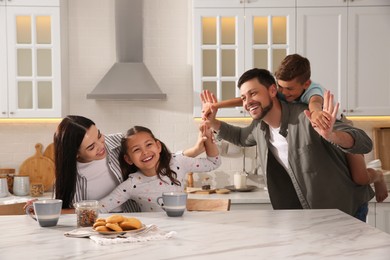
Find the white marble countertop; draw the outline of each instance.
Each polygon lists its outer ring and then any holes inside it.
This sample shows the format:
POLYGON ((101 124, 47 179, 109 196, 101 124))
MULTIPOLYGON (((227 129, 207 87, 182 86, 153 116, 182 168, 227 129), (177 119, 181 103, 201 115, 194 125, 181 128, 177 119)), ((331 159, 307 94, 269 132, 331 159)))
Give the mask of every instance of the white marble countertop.
MULTIPOLYGON (((184 217, 174 218, 167 217, 164 212, 150 213, 135 213, 123 215, 137 217, 145 224, 155 224, 165 231, 177 231, 176 236, 167 240, 163 240, 105 246, 97 244, 88 238, 75 238, 65 237, 64 233, 76 229, 76 218, 75 214, 61 215, 58 226, 47 228, 41 227, 27 215, 13 216, 0 216, 1 235, 0 256, 1 260, 16 259, 197 259, 300 259, 389 259, 390 253, 390 235, 355 219, 340 211, 331 210, 285 210, 281 211, 269 210, 244 210, 224 212, 185 212, 184 217)), ((109 215, 99 215, 104 218, 109 215)))
POLYGON ((38 200, 50 198, 52 197, 52 192, 45 192, 43 196, 39 197, 23 196, 17 196, 10 193, 9 194, 8 196, 0 198, 0 205, 4 205, 20 203, 26 202, 32 199, 40 199, 38 200))
MULTIPOLYGON (((227 198, 231 199, 231 203, 233 204, 238 203, 236 204, 244 203, 249 204, 256 203, 265 204, 270 203, 269 195, 267 191, 262 188, 258 188, 254 190, 247 192, 231 192, 227 194, 215 194, 217 193, 209 194, 196 194, 190 193, 188 197, 190 198, 199 199, 220 199, 227 198)), ((383 202, 390 203, 390 197, 389 197, 383 202)), ((369 202, 373 202, 377 203, 375 197, 369 202)))
MULTIPOLYGON (((254 190, 247 192, 231 192, 227 194, 215 194, 217 193, 209 194, 197 194, 189 193, 189 198, 202 199, 214 199, 227 198, 231 199, 231 204, 269 204, 270 202, 269 196, 267 191, 262 188, 258 188, 254 190)), ((6 197, 0 198, 0 205, 17 203, 29 201, 33 197, 25 196, 15 196, 11 194, 6 197)), ((52 192, 46 192, 42 197, 38 197, 38 199, 43 199, 52 197, 52 192)), ((390 203, 390 196, 384 202, 390 203)), ((369 202, 376 202, 375 197, 369 202)))

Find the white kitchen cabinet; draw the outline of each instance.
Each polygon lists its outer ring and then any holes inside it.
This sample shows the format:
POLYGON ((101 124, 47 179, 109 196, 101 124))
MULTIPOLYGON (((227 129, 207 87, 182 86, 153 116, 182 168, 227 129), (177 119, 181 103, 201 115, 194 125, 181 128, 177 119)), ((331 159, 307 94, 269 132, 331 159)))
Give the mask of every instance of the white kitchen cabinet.
POLYGON ((332 91, 341 106, 340 111, 350 116, 359 115, 390 115, 390 79, 387 72, 390 71, 390 53, 388 49, 390 45, 390 1, 376 0, 372 1, 364 0, 357 1, 329 0, 297 0, 297 52, 309 59, 311 63, 312 79, 326 88, 332 91))
MULTIPOLYGON (((216 95, 218 100, 224 100, 240 96, 237 86, 238 79, 245 71, 254 67, 264 68, 273 71, 280 62, 286 55, 295 51, 295 0, 283 0, 275 1, 253 0, 249 1, 245 0, 210 1, 194 0, 194 21, 193 25, 194 31, 194 116, 198 118, 201 114, 201 104, 199 96, 202 90, 207 89, 211 91, 216 95)), ((246 115, 241 107, 233 108, 219 109, 218 117, 241 117, 246 115)))
POLYGON ((60 0, 39 0, 33 1, 11 0, 1 1, 0 12, 0 45, 1 49, 0 64, 1 71, 0 78, 0 118, 38 118, 61 117, 62 107, 62 85, 63 81, 61 64, 61 32, 63 28, 60 24, 60 0))
POLYGON ((376 203, 376 220, 375 227, 379 229, 390 234, 390 203, 376 203))
POLYGON ((368 205, 368 213, 366 223, 374 227, 376 226, 376 204, 378 203, 373 202, 369 202, 368 205))

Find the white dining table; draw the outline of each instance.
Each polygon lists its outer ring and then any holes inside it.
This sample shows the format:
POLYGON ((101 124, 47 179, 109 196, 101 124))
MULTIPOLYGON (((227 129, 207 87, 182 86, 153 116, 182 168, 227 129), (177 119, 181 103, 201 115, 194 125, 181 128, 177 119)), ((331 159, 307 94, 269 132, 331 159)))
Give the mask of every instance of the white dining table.
MULTIPOLYGON (((390 235, 372 227, 338 210, 328 209, 326 210, 242 210, 223 212, 185 212, 182 217, 167 217, 164 212, 146 213, 127 213, 122 215, 137 217, 146 225, 155 224, 163 231, 176 231, 175 236, 167 239, 142 242, 107 245, 99 245, 89 238, 66 237, 64 233, 76 229, 76 218, 74 214, 62 215, 56 227, 42 228, 32 219, 28 216, 22 215, 16 216, 0 216, 0 260, 15 259, 139 259, 245 259, 364 259, 390 259, 390 235)), ((101 215, 99 217, 106 217, 112 214, 101 215)))

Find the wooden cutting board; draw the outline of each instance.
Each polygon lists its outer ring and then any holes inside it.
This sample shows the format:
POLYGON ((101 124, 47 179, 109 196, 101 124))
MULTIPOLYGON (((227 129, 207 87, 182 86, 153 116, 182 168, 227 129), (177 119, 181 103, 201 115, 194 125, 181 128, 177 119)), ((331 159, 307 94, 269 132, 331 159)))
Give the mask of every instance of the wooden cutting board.
POLYGON ((55 158, 54 160, 54 144, 52 143, 48 145, 45 150, 43 155, 46 157, 50 158, 54 163, 55 158))
POLYGON ((30 183, 43 183, 45 191, 52 191, 55 178, 55 168, 54 161, 47 157, 42 154, 42 144, 38 143, 35 146, 36 152, 34 156, 30 157, 23 162, 19 168, 19 174, 24 175, 29 175, 30 179, 30 183))

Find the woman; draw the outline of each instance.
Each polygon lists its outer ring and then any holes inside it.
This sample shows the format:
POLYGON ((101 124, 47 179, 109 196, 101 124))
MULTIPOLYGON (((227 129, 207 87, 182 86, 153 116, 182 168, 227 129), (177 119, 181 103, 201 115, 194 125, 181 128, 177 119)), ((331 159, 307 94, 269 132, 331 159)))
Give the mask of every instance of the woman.
MULTIPOLYGON (((83 200, 99 200, 107 195, 124 181, 118 160, 120 151, 121 141, 123 134, 113 134, 105 136, 102 134, 93 121, 82 116, 69 115, 61 121, 54 136, 55 158, 56 171, 55 194, 55 198, 63 200, 63 209, 69 209, 62 212, 69 213, 74 212, 73 203, 83 200)), ((112 212, 137 212, 141 210, 134 201, 128 201, 120 207, 113 209, 112 212)), ((203 139, 200 139, 192 149, 185 151, 186 156, 196 156, 204 151, 203 139)))

